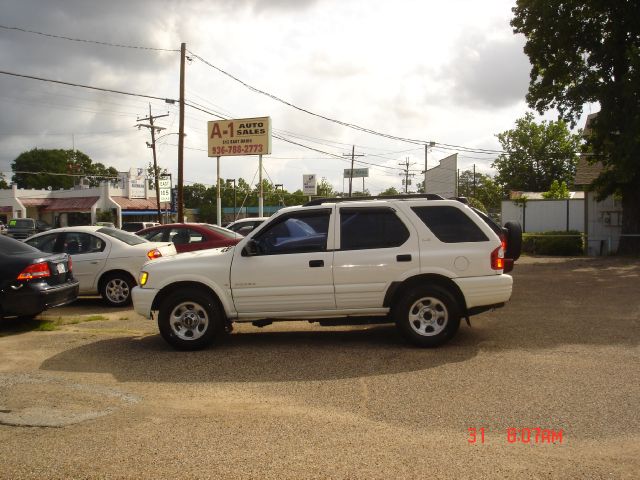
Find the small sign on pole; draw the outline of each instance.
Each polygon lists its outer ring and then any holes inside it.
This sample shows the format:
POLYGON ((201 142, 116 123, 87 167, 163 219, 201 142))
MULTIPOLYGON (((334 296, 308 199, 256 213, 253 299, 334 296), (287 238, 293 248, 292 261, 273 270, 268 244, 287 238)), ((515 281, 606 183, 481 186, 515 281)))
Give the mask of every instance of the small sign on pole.
POLYGON ((304 174, 303 177, 303 194, 309 196, 313 196, 317 195, 317 180, 316 182, 317 176, 314 174, 304 174))
POLYGON ((359 168, 355 169, 344 169, 344 178, 358 178, 362 177, 362 178, 370 176, 369 175, 369 169, 367 168, 359 168), (353 172, 352 176, 351 172, 353 172))

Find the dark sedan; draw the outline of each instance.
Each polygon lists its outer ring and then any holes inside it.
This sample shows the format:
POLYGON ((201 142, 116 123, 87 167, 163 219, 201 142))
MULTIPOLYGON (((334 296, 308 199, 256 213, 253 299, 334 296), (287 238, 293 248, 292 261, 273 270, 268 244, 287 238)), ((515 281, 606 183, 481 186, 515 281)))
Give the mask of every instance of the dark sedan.
POLYGON ((32 317, 47 309, 69 303, 75 300, 78 295, 79 285, 72 273, 72 261, 70 256, 66 254, 48 254, 17 240, 2 235, 0 239, 0 319, 9 316, 32 317))
POLYGON ((136 232, 136 234, 150 241, 173 242, 178 253, 186 252, 205 249, 233 246, 242 240, 243 236, 225 228, 214 225, 201 223, 175 223, 155 226, 136 232))

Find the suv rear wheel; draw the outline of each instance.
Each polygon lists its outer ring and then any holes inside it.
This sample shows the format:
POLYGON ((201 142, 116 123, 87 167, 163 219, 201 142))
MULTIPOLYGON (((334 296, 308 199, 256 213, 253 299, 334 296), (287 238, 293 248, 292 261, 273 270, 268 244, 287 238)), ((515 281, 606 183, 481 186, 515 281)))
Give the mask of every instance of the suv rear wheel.
POLYGON ((453 295, 445 288, 435 285, 412 287, 402 296, 393 309, 392 314, 398 328, 404 337, 415 345, 422 347, 436 347, 445 343, 451 339, 458 330, 461 317, 460 308, 453 295))
POLYGON ((205 347, 224 334, 224 318, 216 301, 206 292, 183 289, 172 293, 160 304, 158 319, 159 330, 163 338, 174 347, 181 350, 197 350, 205 347))

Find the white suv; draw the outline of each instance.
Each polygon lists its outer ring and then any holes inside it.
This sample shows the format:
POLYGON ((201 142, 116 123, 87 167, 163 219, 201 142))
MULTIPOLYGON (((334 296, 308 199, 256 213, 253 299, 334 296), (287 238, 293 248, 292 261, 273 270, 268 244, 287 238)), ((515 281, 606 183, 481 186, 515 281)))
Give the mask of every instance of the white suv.
POLYGON ((369 199, 319 199, 302 206, 282 209, 233 247, 202 251, 156 260, 143 266, 138 287, 133 289, 134 310, 148 318, 156 318, 162 337, 176 348, 190 350, 206 347, 231 328, 232 322, 250 322, 258 326, 284 320, 316 321, 323 325, 366 323, 395 323, 402 334, 412 343, 429 348, 449 341, 457 331, 461 319, 503 305, 512 295, 512 277, 506 274, 519 254, 521 234, 518 224, 511 224, 510 231, 500 227, 459 200, 445 200, 435 195, 373 198, 369 199))

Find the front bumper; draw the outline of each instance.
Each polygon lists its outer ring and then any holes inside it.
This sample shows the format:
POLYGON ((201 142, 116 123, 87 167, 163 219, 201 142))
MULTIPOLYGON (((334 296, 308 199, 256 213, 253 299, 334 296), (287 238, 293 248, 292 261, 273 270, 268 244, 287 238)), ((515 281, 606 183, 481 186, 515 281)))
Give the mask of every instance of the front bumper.
POLYGON ((151 308, 156 295, 158 291, 157 289, 145 288, 137 286, 132 289, 132 297, 134 309, 137 313, 148 319, 152 319, 151 312, 151 308))
POLYGON ((79 283, 76 279, 59 285, 49 285, 45 283, 35 283, 25 284, 22 288, 15 290, 8 288, 2 292, 2 311, 3 315, 8 315, 27 316, 36 315, 48 309, 64 305, 72 302, 77 299, 79 291, 79 283))

